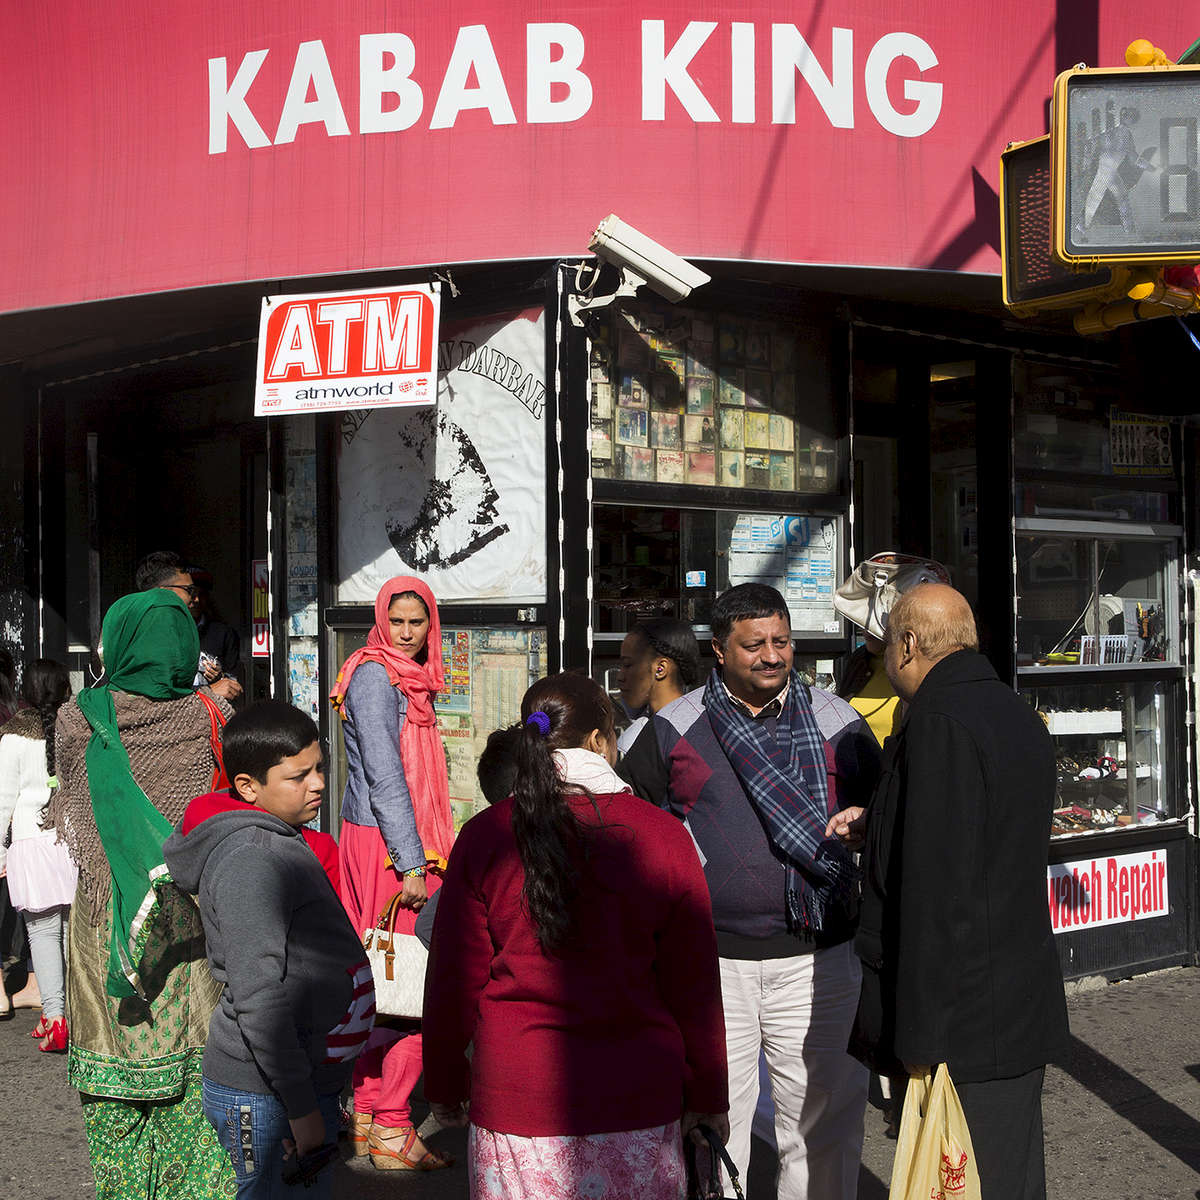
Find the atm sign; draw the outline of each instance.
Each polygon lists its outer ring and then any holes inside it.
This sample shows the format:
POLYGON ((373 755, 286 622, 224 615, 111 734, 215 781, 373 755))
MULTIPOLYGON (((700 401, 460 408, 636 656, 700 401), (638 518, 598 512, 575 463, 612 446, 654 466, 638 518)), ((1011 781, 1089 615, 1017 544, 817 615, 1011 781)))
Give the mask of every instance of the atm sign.
POLYGON ((437 388, 435 352, 438 338, 439 294, 425 285, 368 292, 305 294, 264 298, 261 316, 255 406, 255 415, 280 415, 305 412, 434 404, 437 388))

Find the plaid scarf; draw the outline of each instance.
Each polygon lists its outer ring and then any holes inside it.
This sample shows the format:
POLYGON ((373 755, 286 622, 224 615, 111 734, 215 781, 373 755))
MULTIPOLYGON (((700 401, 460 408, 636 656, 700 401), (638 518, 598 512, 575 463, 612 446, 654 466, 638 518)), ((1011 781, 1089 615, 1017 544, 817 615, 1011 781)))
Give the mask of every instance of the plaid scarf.
POLYGON ((789 930, 801 936, 829 930, 849 917, 858 872, 841 844, 824 836, 829 814, 825 743, 813 714, 806 687, 796 672, 792 670, 786 697, 772 736, 765 720, 753 720, 732 701, 716 668, 705 687, 704 703, 709 722, 734 772, 766 830, 773 848, 785 858, 787 869, 786 893, 789 930))

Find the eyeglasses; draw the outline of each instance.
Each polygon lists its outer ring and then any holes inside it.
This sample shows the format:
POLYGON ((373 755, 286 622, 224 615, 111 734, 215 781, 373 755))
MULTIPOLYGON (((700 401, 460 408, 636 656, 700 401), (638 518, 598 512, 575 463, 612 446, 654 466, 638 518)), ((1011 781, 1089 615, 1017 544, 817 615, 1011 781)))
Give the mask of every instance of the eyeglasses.
POLYGON ((176 584, 165 584, 164 587, 183 592, 191 599, 195 599, 199 595, 199 590, 197 586, 193 584, 186 585, 176 584))

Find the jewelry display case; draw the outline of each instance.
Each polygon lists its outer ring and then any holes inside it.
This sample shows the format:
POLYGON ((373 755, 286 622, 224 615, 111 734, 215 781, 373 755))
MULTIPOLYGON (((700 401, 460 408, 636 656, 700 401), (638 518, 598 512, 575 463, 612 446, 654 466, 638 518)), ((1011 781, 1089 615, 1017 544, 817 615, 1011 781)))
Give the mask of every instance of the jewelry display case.
POLYGON ((1173 818, 1176 795, 1176 682, 1170 678, 1107 679, 1103 682, 1045 682, 1026 676, 1021 681, 1020 693, 1035 707, 1050 732, 1056 751, 1056 798, 1052 832, 1057 836, 1151 824, 1173 818))
POLYGON ((1018 690, 1042 717, 1055 743, 1057 791, 1052 831, 1056 837, 1148 825, 1180 817, 1179 717, 1184 676, 1180 664, 1177 564, 1180 529, 1167 525, 1018 518, 1015 523, 1017 594, 1016 638, 1018 690))

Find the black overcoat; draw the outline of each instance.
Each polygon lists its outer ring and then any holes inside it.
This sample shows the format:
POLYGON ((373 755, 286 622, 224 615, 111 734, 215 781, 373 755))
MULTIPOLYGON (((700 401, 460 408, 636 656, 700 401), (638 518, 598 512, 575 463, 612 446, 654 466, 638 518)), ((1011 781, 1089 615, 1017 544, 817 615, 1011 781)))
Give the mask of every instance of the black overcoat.
POLYGON ((897 1062, 924 1066, 946 1062, 956 1083, 1014 1077, 1045 1064, 1060 1052, 1068 1032, 1062 974, 1048 912, 1046 867, 1055 784, 1055 755, 1047 729, 1034 710, 1000 679, 981 654, 959 650, 936 663, 916 693, 900 731, 888 741, 882 775, 869 808, 863 860, 864 896, 856 947, 864 967, 863 993, 850 1050, 878 1070, 899 1074, 897 1062))

